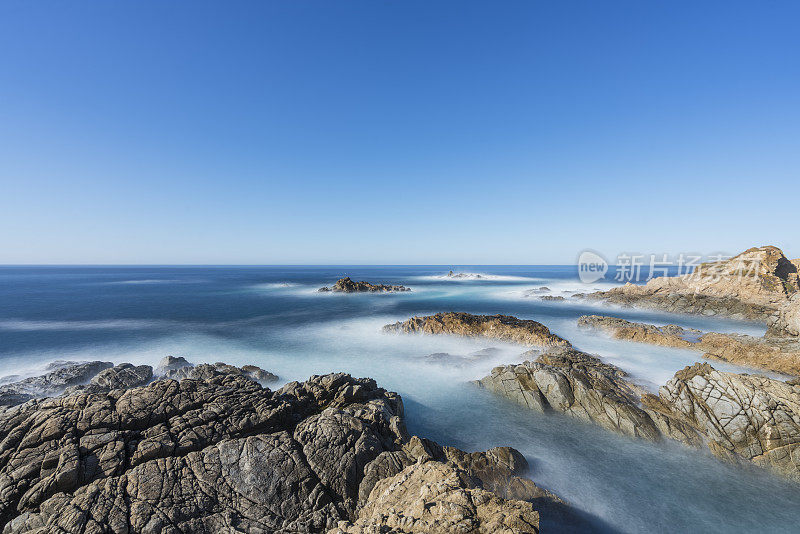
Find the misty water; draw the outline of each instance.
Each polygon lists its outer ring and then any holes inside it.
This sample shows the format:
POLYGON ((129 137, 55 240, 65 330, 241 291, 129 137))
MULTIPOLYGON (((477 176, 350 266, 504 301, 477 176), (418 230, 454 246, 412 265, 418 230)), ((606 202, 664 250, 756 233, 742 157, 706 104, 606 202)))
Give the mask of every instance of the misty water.
MULTIPOLYGON (((51 360, 101 360, 155 364, 165 355, 183 356, 194 362, 254 363, 281 376, 283 382, 334 371, 375 378, 381 386, 402 394, 410 432, 471 451, 507 444, 520 450, 531 463, 530 478, 559 495, 588 518, 594 532, 797 532, 800 513, 800 487, 757 469, 727 466, 707 454, 671 443, 653 444, 621 437, 560 415, 540 415, 498 398, 469 384, 499 364, 519 362, 525 348, 493 341, 431 336, 390 335, 381 333, 382 325, 416 315, 447 311, 508 314, 539 321, 577 346, 627 370, 637 382, 654 391, 680 368, 700 360, 700 353, 617 341, 576 328, 577 317, 591 312, 658 324, 674 323, 700 329, 761 335, 761 325, 726 320, 614 308, 572 300, 546 301, 524 296, 526 291, 546 286, 547 294, 564 296, 610 286, 610 282, 585 286, 576 279, 574 267, 459 267, 458 271, 482 275, 455 281, 445 278, 446 267, 0 267, 0 375, 27 376, 41 371, 51 360), (345 295, 316 292, 345 274, 355 279, 411 286, 411 293, 345 295), (495 348, 490 357, 456 367, 425 362, 425 355, 442 352, 464 356, 487 348, 495 348)), ((545 528, 558 526, 554 518, 542 517, 545 528)), ((741 370, 713 362, 715 368, 741 370)))

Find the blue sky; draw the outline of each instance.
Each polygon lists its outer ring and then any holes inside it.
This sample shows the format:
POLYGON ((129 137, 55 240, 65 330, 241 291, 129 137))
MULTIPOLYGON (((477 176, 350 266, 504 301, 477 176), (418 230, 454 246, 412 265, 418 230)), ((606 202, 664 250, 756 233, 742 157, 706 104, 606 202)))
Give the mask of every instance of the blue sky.
POLYGON ((0 10, 0 263, 382 263, 503 264, 571 263, 582 249, 593 248, 611 256, 622 250, 655 253, 738 251, 756 244, 777 244, 793 257, 800 256, 800 234, 796 231, 800 156, 800 5, 795 2, 491 2, 455 1, 59 2, 6 0, 0 10))

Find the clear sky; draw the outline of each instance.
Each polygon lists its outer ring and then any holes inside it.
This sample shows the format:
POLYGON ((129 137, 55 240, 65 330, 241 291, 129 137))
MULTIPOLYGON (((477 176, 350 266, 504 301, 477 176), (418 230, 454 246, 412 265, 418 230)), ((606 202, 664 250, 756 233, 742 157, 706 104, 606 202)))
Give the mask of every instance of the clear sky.
POLYGON ((799 257, 798 204, 800 170, 800 2, 675 1, 307 1, 54 1, 6 0, 0 3, 0 263, 370 263, 503 264, 572 263, 581 249, 590 248, 612 255, 622 250, 658 253, 738 251, 756 244, 778 244, 792 257, 799 257))

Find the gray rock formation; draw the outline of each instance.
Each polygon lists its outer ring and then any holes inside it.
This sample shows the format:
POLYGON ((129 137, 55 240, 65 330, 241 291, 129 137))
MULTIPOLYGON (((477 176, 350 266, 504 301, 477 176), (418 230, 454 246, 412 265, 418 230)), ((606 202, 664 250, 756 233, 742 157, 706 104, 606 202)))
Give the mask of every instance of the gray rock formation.
POLYGON ((527 354, 538 357, 535 362, 526 361, 521 364, 496 367, 490 375, 480 380, 476 384, 538 412, 561 412, 586 422, 591 422, 625 435, 653 440, 660 439, 660 433, 655 423, 647 413, 639 407, 639 396, 642 392, 626 380, 626 374, 617 367, 601 362, 598 358, 571 348, 556 348, 543 353, 531 351, 527 354))
POLYGON ((640 342, 664 346, 689 349, 703 352, 703 358, 715 359, 749 367, 758 368, 791 375, 800 375, 800 339, 795 336, 779 336, 775 333, 762 337, 756 337, 745 335, 708 332, 684 328, 677 325, 656 326, 642 323, 636 323, 613 317, 592 315, 579 317, 578 325, 585 328, 592 328, 605 332, 618 339, 640 342))
POLYGON ((171 379, 180 380, 185 378, 198 379, 207 379, 222 374, 238 374, 264 384, 275 382, 279 380, 278 376, 254 365, 245 365, 240 368, 221 362, 217 362, 213 364, 201 364, 196 366, 181 357, 166 356, 158 365, 155 374, 159 379, 171 379))
POLYGON ((94 361, 81 363, 71 362, 54 362, 47 368, 51 371, 43 375, 29 378, 0 386, 0 406, 7 406, 20 404, 37 397, 54 396, 62 393, 70 386, 86 383, 101 371, 114 365, 110 362, 94 361))
POLYGON ((233 368, 199 365, 192 370, 204 369, 203 379, 159 380, 137 388, 36 400, 0 412, 0 526, 5 534, 24 532, 324 532, 330 529, 361 528, 360 532, 386 532, 395 527, 415 532, 427 525, 441 532, 489 532, 504 528, 536 533, 539 519, 532 503, 554 502, 558 499, 517 475, 528 466, 518 452, 505 448, 470 454, 406 434, 401 398, 380 388, 371 379, 355 379, 343 374, 316 376, 303 383, 293 382, 273 392, 233 368), (398 508, 418 499, 421 487, 433 490, 426 502, 442 505, 437 509, 422 506, 405 512, 410 521, 398 520, 398 508), (469 498, 468 510, 455 506, 469 498))
POLYGON ((353 281, 348 277, 339 279, 332 287, 322 287, 317 291, 324 292, 342 292, 346 293, 363 292, 404 292, 411 291, 411 289, 401 285, 394 285, 374 284, 364 281, 353 281))
POLYGON ((560 412, 625 435, 651 440, 672 439, 693 447, 707 445, 712 453, 723 460, 737 463, 750 462, 792 479, 800 480, 800 380, 786 382, 753 375, 719 372, 707 364, 697 363, 680 371, 655 395, 644 392, 628 382, 624 372, 576 350, 560 348, 546 351, 535 361, 495 368, 490 375, 477 382, 478 385, 538 412, 560 412))
POLYGON ((748 250, 728 260, 701 264, 694 272, 683 276, 653 278, 644 285, 627 284, 621 287, 584 296, 626 306, 636 306, 654 308, 670 311, 711 315, 719 314, 743 319, 766 320, 777 312, 800 288, 797 265, 785 257, 780 249, 772 245, 748 250))
POLYGON ((561 346, 566 347, 570 346, 569 342, 550 332, 547 327, 533 320, 523 320, 512 316, 502 315, 476 315, 460 312, 448 312, 427 316, 413 317, 405 321, 384 326, 383 331, 389 333, 406 333, 447 334, 471 337, 482 337, 516 343, 529 346, 544 347, 561 346))

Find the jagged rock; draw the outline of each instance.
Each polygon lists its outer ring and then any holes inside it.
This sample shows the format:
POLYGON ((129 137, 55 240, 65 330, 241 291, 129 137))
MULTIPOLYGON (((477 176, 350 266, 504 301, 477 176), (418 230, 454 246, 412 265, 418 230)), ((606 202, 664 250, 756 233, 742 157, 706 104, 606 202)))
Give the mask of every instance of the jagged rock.
POLYGON ((566 301, 565 297, 561 296, 548 295, 545 295, 538 297, 540 300, 547 301, 566 301))
POLYGON ((437 462, 426 462, 408 466, 398 474, 379 481, 371 493, 355 522, 343 521, 329 534, 375 534, 383 532, 406 533, 487 533, 527 534, 539 532, 539 515, 530 502, 503 499, 488 491, 481 489, 479 483, 457 468, 437 462))
POLYGON ((217 362, 213 364, 200 364, 196 366, 188 362, 183 358, 174 358, 169 356, 162 360, 157 369, 157 374, 163 379, 171 379, 180 380, 186 378, 202 380, 223 374, 236 374, 263 383, 271 383, 279 380, 279 376, 253 365, 245 365, 241 368, 221 362, 217 362))
POLYGON ((364 281, 353 281, 348 277, 339 279, 332 287, 323 287, 318 290, 321 292, 343 292, 347 293, 360 292, 402 292, 411 291, 411 289, 401 285, 394 285, 374 284, 364 281))
MULTIPOLYGON (((344 373, 313 377, 304 383, 292 382, 273 392, 231 367, 202 365, 203 379, 159 380, 142 387, 32 401, 0 412, 0 526, 5 534, 24 532, 276 532, 323 532, 344 522, 367 520, 382 532, 390 528, 392 511, 387 509, 380 518, 382 503, 368 498, 383 496, 382 479, 398 475, 409 466, 425 466, 421 472, 471 477, 462 495, 474 496, 472 511, 463 515, 459 510, 428 510, 418 519, 425 522, 430 512, 447 533, 450 525, 463 525, 462 516, 482 532, 500 525, 538 525, 532 504, 506 500, 489 492, 484 485, 501 489, 503 474, 509 475, 509 490, 523 495, 548 494, 516 475, 524 466, 524 458, 509 448, 482 453, 449 452, 432 442, 406 434, 401 398, 378 387, 372 379, 355 379, 344 373)), ((399 503, 412 498, 392 484, 399 503)), ((443 503, 456 493, 449 492, 433 499, 443 503)))
POLYGON ((792 296, 790 300, 781 306, 776 313, 767 320, 768 327, 767 336, 771 337, 800 336, 800 293, 792 296))
POLYGON ((51 371, 43 375, 29 378, 0 386, 0 406, 7 406, 19 404, 34 398, 57 395, 62 393, 70 386, 86 383, 101 371, 114 365, 110 362, 95 361, 82 363, 66 362, 54 362, 55 365, 49 367, 51 371))
POLYGON ((571 348, 556 348, 540 354, 536 361, 493 368, 490 375, 475 383, 480 386, 539 412, 557 411, 629 436, 641 437, 650 440, 659 440, 660 433, 650 416, 638 406, 641 391, 626 380, 624 371, 614 366, 601 362, 598 358, 571 348))
POLYGON ((579 317, 578 326, 597 329, 608 333, 617 339, 702 351, 705 358, 715 359, 749 367, 760 368, 785 374, 800 375, 800 339, 793 337, 778 337, 774 334, 760 338, 741 334, 707 333, 694 329, 683 328, 677 325, 668 325, 661 327, 647 324, 631 322, 613 317, 592 315, 579 317))
POLYGON ((784 305, 800 288, 797 266, 785 257, 780 249, 772 245, 748 250, 728 260, 701 264, 694 272, 682 276, 653 278, 644 285, 627 284, 617 288, 583 296, 626 306, 637 306, 655 308, 669 311, 713 315, 718 314, 746 319, 766 320, 784 305))
POLYGON ((719 372, 706 363, 697 363, 680 371, 659 390, 659 396, 648 395, 642 399, 646 406, 672 422, 691 427, 704 437, 712 453, 729 461, 748 461, 793 479, 800 480, 800 386, 760 376, 719 372))
POLYGON ((154 374, 157 376, 166 376, 180 369, 187 367, 193 367, 193 364, 189 362, 183 357, 175 357, 170 355, 163 358, 159 363, 155 370, 154 374))
POLYGON ((523 320, 512 316, 502 315, 476 315, 459 312, 447 312, 429 316, 413 317, 405 321, 384 326, 382 331, 392 333, 407 333, 448 334, 472 337, 484 337, 531 346, 541 346, 545 347, 558 346, 570 347, 569 342, 550 332, 547 327, 533 320, 523 320))
POLYGON ((147 365, 135 366, 129 363, 123 363, 104 370, 97 374, 87 385, 71 386, 65 390, 65 394, 72 394, 78 392, 87 393, 96 393, 108 391, 115 389, 125 389, 140 386, 149 382, 153 376, 153 371, 151 366, 147 365))

